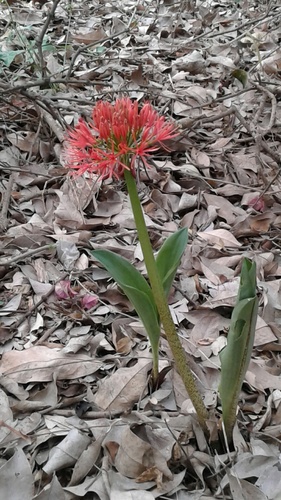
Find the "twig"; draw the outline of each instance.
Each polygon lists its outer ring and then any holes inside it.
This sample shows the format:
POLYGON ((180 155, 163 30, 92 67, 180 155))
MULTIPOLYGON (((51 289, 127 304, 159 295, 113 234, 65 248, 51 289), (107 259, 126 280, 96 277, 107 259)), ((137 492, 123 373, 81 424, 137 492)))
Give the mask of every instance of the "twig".
POLYGON ((58 321, 50 328, 46 330, 42 336, 33 344, 37 346, 39 345, 42 345, 57 329, 60 325, 61 325, 62 321, 58 321))
POLYGON ((64 131, 55 119, 51 116, 49 112, 42 108, 41 107, 41 112, 45 120, 59 141, 59 142, 63 143, 64 139, 65 139, 64 135, 64 131))
MULTIPOLYGON (((2 170, 8 172, 17 172, 30 174, 30 170, 25 169, 20 166, 12 166, 8 163, 6 162, 0 161, 0 170, 2 170)), ((53 176, 46 174, 41 174, 40 172, 40 177, 49 179, 53 179, 53 176)))
MULTIPOLYGON (((99 419, 104 418, 111 419, 114 417, 118 417, 124 412, 119 410, 108 411, 110 410, 104 411, 89 411, 84 414, 82 418, 85 419, 99 419)), ((64 405, 59 403, 55 406, 47 408, 41 411, 40 410, 40 414, 52 414, 64 416, 66 417, 75 416, 76 414, 75 410, 69 409, 59 409, 64 405)))
POLYGON ((32 249, 20 254, 10 258, 6 259, 0 259, 0 266, 7 266, 7 267, 18 262, 22 260, 24 261, 25 260, 31 256, 38 254, 45 251, 46 250, 51 250, 56 248, 55 244, 48 244, 50 245, 46 245, 36 248, 37 249, 32 249))
POLYGON ((24 90, 35 87, 42 87, 54 85, 62 83, 66 85, 67 84, 80 85, 92 85, 90 86, 105 84, 103 85, 112 86, 109 81, 100 80, 96 81, 87 79, 78 79, 72 78, 68 79, 65 77, 63 78, 53 79, 49 77, 46 77, 41 79, 35 80, 32 82, 27 82, 23 84, 17 85, 10 85, 0 82, 0 88, 5 89, 2 91, 2 95, 6 95, 24 90))
POLYGON ((44 37, 48 29, 50 23, 53 17, 54 17, 55 11, 60 1, 61 0, 53 0, 53 4, 51 9, 48 14, 42 29, 39 35, 36 39, 35 41, 37 46, 38 52, 38 57, 41 69, 41 72, 43 79, 46 75, 46 67, 44 59, 43 51, 42 47, 43 45, 44 37))
MULTIPOLYGON (((278 153, 273 151, 262 138, 262 134, 255 134, 251 127, 237 109, 234 107, 235 114, 238 119, 242 125, 246 128, 247 132, 252 136, 255 141, 257 145, 258 150, 263 149, 277 164, 279 168, 275 175, 266 186, 260 195, 259 199, 266 193, 277 178, 280 174, 281 164, 281 157, 278 153)), ((272 123, 273 117, 274 115, 272 110, 271 116, 270 123, 272 123)), ((263 134, 268 133, 268 128, 263 130, 263 134)), ((276 98, 269 92, 274 99, 276 98)), ((275 106, 274 108, 274 114, 275 112, 275 106)), ((263 89, 263 87, 260 88, 263 89)))
POLYGON ((48 297, 54 292, 56 283, 60 281, 65 279, 69 274, 70 273, 66 273, 58 279, 53 285, 49 291, 44 295, 42 297, 39 301, 30 308, 27 312, 22 315, 12 327, 13 330, 17 329, 31 314, 38 309, 39 306, 43 304, 48 297))
MULTIPOLYGON (((271 92, 266 88, 256 83, 253 83, 254 86, 264 94, 264 104, 266 101, 266 97, 268 97, 271 99, 271 103, 272 107, 271 110, 271 114, 269 122, 266 128, 262 129, 263 128, 259 127, 259 133, 263 135, 268 134, 266 133, 270 132, 274 125, 276 116, 277 101, 276 98, 272 92, 271 92)), ((260 115, 257 113, 258 119, 260 115)))
POLYGON ((275 160, 278 165, 280 169, 281 167, 281 158, 279 154, 271 150, 269 146, 266 143, 266 142, 261 139, 261 137, 254 133, 250 126, 234 105, 233 109, 237 118, 247 131, 253 138, 255 142, 258 140, 263 150, 273 159, 275 160))
POLYGON ((9 206, 14 179, 14 173, 11 173, 9 177, 8 183, 2 195, 2 207, 0 215, 0 231, 3 232, 7 227, 8 223, 8 219, 7 217, 9 206))
POLYGON ((85 47, 84 45, 79 47, 73 55, 66 76, 66 80, 68 80, 69 79, 74 68, 74 65, 77 58, 80 54, 88 50, 88 49, 97 45, 101 45, 106 42, 109 41, 113 40, 115 38, 119 38, 122 34, 127 34, 131 31, 129 30, 131 29, 127 28, 114 35, 105 38, 99 41, 95 41, 89 44, 85 47))
POLYGON ((27 92, 25 89, 21 90, 21 94, 35 103, 40 109, 41 110, 52 117, 53 117, 53 120, 60 122, 62 127, 64 127, 64 123, 60 116, 57 112, 52 106, 50 102, 45 98, 35 94, 27 92))
POLYGON ((264 92, 261 100, 260 105, 252 121, 252 127, 257 125, 257 124, 259 121, 265 106, 266 100, 267 102, 267 97, 265 93, 264 92))
POLYGON ((233 108, 229 108, 229 109, 214 116, 208 116, 204 115, 194 118, 190 118, 186 117, 178 120, 176 123, 179 124, 182 129, 189 128, 195 124, 197 122, 198 122, 202 123, 211 121, 213 122, 230 115, 234 113, 234 112, 233 108))
MULTIPOLYGON (((241 31, 244 28, 248 27, 257 26, 262 22, 268 17, 273 17, 268 15, 268 9, 267 12, 257 19, 252 20, 242 23, 238 26, 234 26, 234 27, 224 31, 223 35, 227 35, 229 33, 241 31)), ((206 33, 205 32, 201 34, 196 37, 192 38, 192 42, 193 42, 205 37, 208 39, 214 38, 222 35, 223 34, 219 31, 216 33, 212 34, 210 33, 219 27, 219 20, 217 26, 214 26, 210 32, 206 33)), ((232 43, 238 40, 244 36, 246 35, 243 33, 233 40, 231 40, 232 43)))
POLYGON ((27 202, 40 197, 46 197, 44 196, 54 195, 58 196, 58 192, 56 189, 50 188, 49 189, 45 189, 41 192, 30 193, 26 195, 20 197, 18 200, 19 203, 27 202))

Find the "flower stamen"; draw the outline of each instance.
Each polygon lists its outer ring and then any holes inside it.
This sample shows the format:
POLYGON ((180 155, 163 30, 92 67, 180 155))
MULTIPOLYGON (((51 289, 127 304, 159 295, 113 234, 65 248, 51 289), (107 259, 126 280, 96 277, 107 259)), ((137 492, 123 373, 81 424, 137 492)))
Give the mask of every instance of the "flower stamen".
POLYGON ((66 144, 64 154, 66 166, 73 169, 79 176, 86 172, 98 174, 101 179, 112 178, 118 179, 123 177, 125 169, 135 173, 135 163, 137 158, 141 159, 144 165, 148 166, 147 157, 153 152, 163 146, 163 141, 174 137, 179 134, 174 124, 166 121, 164 117, 160 116, 150 103, 146 102, 139 112, 137 101, 133 102, 128 97, 116 99, 115 105, 104 101, 97 102, 92 111, 92 120, 88 123, 81 117, 75 128, 67 131, 66 144))

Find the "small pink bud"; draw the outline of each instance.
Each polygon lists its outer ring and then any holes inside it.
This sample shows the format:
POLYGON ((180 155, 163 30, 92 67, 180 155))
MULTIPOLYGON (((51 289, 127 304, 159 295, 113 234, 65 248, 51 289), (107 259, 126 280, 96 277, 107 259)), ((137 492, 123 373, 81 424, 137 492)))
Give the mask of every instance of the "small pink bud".
POLYGON ((265 208, 265 203, 262 197, 257 196, 250 200, 249 202, 249 206, 253 207, 256 211, 263 212, 264 212, 265 208))
POLYGON ((98 302, 98 297, 94 295, 86 294, 82 297, 81 302, 81 307, 86 310, 88 310, 95 306, 98 302))
POLYGON ((62 280, 55 285, 55 293, 58 299, 62 300, 72 298, 76 295, 77 295, 77 292, 76 292, 71 288, 69 280, 62 280))

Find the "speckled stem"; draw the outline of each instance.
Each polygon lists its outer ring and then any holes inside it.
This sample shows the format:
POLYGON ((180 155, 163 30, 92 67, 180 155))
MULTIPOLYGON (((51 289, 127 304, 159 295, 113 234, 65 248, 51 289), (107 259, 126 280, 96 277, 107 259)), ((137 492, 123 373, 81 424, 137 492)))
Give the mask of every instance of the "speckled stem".
POLYGON ((154 256, 145 221, 143 212, 139 198, 135 179, 129 170, 125 170, 124 174, 131 203, 139 239, 143 254, 149 280, 162 325, 166 334, 167 339, 173 355, 177 369, 183 381, 187 391, 197 413, 198 420, 203 430, 207 433, 206 421, 208 413, 201 396, 196 386, 193 375, 187 364, 185 353, 177 333, 169 308, 161 281, 159 277, 154 256))

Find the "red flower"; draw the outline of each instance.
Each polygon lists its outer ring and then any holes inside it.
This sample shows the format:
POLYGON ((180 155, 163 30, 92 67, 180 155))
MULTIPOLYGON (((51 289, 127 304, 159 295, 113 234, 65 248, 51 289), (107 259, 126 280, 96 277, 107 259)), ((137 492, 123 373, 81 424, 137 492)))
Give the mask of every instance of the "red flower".
POLYGON ((125 169, 135 173, 135 161, 138 156, 146 166, 147 164, 146 158, 150 153, 157 150, 164 140, 177 136, 178 133, 174 124, 165 120, 147 101, 139 112, 137 101, 133 102, 128 98, 121 98, 113 105, 108 102, 100 101, 94 106, 92 113, 92 120, 88 124, 82 117, 74 129, 68 130, 64 155, 66 166, 76 170, 78 175, 88 172, 98 174, 102 179, 114 177, 121 178, 125 169))

